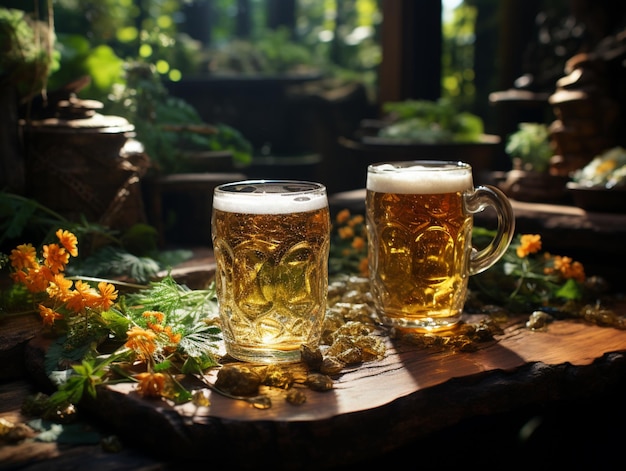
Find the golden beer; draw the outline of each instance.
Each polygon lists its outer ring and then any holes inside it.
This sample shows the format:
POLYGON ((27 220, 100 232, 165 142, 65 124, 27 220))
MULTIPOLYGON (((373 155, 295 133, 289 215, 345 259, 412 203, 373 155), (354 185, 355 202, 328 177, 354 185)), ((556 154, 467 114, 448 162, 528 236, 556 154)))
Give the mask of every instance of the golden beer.
POLYGON ((227 352, 235 358, 246 361, 271 363, 300 361, 300 345, 317 346, 325 313, 328 282, 328 260, 330 240, 330 216, 325 188, 319 184, 302 182, 251 181, 224 185, 216 189, 213 202, 212 237, 217 267, 216 276, 216 289, 223 335, 227 352))
POLYGON ((468 210, 468 198, 476 198, 470 166, 464 163, 417 161, 373 165, 368 168, 366 202, 366 216, 369 242, 368 254, 371 288, 376 307, 386 324, 397 327, 433 331, 450 328, 460 320, 467 294, 468 278, 471 274, 484 270, 500 257, 508 245, 512 236, 512 211, 507 215, 505 241, 497 244, 497 253, 490 249, 489 259, 478 264, 473 260, 471 238, 473 222, 472 213, 482 209, 485 203, 482 191, 488 191, 487 202, 492 203, 493 193, 480 187, 476 191, 480 200, 477 210, 468 210))

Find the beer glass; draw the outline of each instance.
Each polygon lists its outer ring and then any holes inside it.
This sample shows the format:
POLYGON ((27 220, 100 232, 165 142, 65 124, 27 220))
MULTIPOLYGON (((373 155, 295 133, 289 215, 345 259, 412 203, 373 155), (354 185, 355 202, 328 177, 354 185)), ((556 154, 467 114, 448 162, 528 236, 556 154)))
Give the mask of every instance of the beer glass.
POLYGON ((499 260, 511 242, 515 224, 514 214, 508 198, 498 189, 489 185, 474 187, 471 165, 461 162, 433 161, 405 161, 370 164, 367 169, 366 220, 368 239, 368 258, 371 288, 376 308, 385 324, 402 329, 412 329, 416 331, 435 332, 452 328, 460 321, 468 289, 468 277, 486 270, 499 260), (485 248, 477 249, 472 246, 473 215, 488 207, 493 208, 497 214, 498 225, 495 237, 485 248))
POLYGON ((287 180, 250 180, 219 185, 214 191, 212 217, 212 239, 216 264, 216 292, 223 336, 227 354, 242 361, 266 363, 287 363, 300 361, 300 345, 316 347, 319 342, 326 306, 328 283, 328 260, 330 244, 330 219, 326 187, 319 183, 287 180))

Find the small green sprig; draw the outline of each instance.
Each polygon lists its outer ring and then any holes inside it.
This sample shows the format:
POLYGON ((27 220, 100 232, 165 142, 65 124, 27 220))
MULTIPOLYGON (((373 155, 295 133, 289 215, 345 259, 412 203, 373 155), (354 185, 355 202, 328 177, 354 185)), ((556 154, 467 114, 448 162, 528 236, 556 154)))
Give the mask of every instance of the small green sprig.
MULTIPOLYGON (((470 287, 485 299, 508 309, 513 312, 529 312, 538 308, 551 306, 556 307, 568 302, 576 302, 581 301, 590 294, 587 289, 586 276, 582 264, 567 257, 541 251, 541 237, 537 234, 517 234, 501 259, 492 268, 470 278, 470 287)), ((473 240, 478 246, 482 246, 494 237, 494 231, 478 227, 473 229, 473 240)))

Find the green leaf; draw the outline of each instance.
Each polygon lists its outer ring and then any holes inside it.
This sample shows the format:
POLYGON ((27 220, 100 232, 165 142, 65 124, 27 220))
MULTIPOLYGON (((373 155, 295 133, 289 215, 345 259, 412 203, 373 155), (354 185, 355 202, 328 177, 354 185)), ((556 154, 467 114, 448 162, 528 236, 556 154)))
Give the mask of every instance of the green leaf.
POLYGON ((110 46, 104 45, 93 47, 87 60, 86 58, 85 64, 96 88, 100 90, 110 90, 115 83, 121 83, 123 76, 123 69, 124 61, 118 57, 110 46))
POLYGON ((82 398, 85 386, 85 378, 81 376, 75 376, 75 375, 68 378, 67 382, 61 385, 59 388, 50 398, 51 403, 56 405, 69 404, 78 404, 82 398))
POLYGON ((84 343, 86 344, 74 345, 74 348, 68 348, 67 341, 68 341, 68 337, 64 335, 57 338, 50 345, 46 353, 44 363, 44 367, 47 374, 54 372, 59 370, 59 365, 73 363, 77 362, 83 359, 92 347, 90 342, 84 343))
POLYGON ((169 360, 165 360, 161 362, 154 365, 154 371, 157 372, 167 371, 172 365, 172 362, 169 360))
POLYGON ((111 278, 122 275, 129 276, 138 283, 146 283, 155 277, 161 268, 157 262, 153 259, 148 257, 139 257, 128 252, 125 249, 108 245, 95 252, 90 256, 85 259, 78 265, 75 264, 68 268, 68 273, 74 276, 107 277, 111 278))
POLYGON ((72 367, 77 374, 83 376, 88 376, 92 373, 92 368, 90 364, 84 361, 83 361, 81 365, 73 365, 72 367))
POLYGON ((189 355, 183 364, 182 369, 182 373, 187 374, 202 374, 206 370, 220 365, 215 361, 214 357, 208 354, 204 354, 196 357, 190 356, 189 355))
POLYGON ((128 330, 129 330, 131 324, 128 318, 121 313, 116 310, 107 310, 109 311, 104 311, 100 314, 102 318, 105 322, 107 326, 116 338, 120 339, 124 339, 128 330))
POLYGON ((583 293, 581 289, 580 284, 573 279, 569 279, 556 291, 555 296, 558 298, 569 300, 577 300, 582 299, 583 293))
POLYGON ((167 394, 163 396, 173 401, 177 404, 182 404, 191 401, 192 397, 191 393, 179 383, 172 378, 172 389, 167 391, 167 394))

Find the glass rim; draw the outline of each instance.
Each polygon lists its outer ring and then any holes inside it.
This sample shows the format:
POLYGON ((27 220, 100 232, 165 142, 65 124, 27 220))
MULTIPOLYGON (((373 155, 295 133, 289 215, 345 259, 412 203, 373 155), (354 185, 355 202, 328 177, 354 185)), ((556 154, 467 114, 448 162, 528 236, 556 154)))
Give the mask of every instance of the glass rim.
POLYGON ((292 196, 296 194, 307 194, 321 191, 326 192, 326 187, 323 183, 306 180, 288 179, 249 179, 224 183, 216 186, 214 192, 231 195, 260 196, 267 194, 278 195, 282 194, 292 196), (267 190, 278 190, 276 191, 243 191, 247 187, 253 187, 264 188, 267 190))
POLYGON ((385 161, 369 164, 367 168, 368 172, 373 172, 380 173, 400 171, 416 172, 431 171, 447 171, 472 170, 471 164, 458 160, 437 160, 429 159, 427 160, 415 160, 393 161, 385 161))

